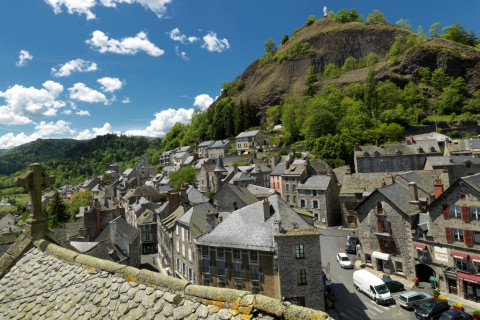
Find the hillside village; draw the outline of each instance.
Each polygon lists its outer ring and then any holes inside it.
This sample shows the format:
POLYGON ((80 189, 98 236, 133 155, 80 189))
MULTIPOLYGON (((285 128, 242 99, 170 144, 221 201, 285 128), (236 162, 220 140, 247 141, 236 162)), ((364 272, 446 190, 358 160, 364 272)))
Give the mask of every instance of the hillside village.
MULTIPOLYGON (((322 270, 320 234, 324 228, 337 227, 353 230, 359 240, 355 253, 362 267, 400 277, 410 282, 415 277, 427 283, 433 277, 439 290, 473 301, 478 299, 480 252, 476 247, 480 238, 480 163, 478 159, 480 139, 455 140, 438 133, 406 137, 401 144, 363 146, 355 144, 355 172, 348 166, 333 169, 321 159, 312 159, 309 152, 258 158, 268 144, 262 130, 239 133, 235 141, 204 141, 193 147, 184 147, 164 152, 160 160, 161 174, 143 158, 135 168, 122 168, 114 162, 105 173, 113 177, 111 185, 103 185, 99 177, 93 177, 77 185, 66 185, 59 190, 65 202, 79 191, 87 189, 93 192, 94 198, 89 206, 81 207, 74 221, 51 231, 50 237, 62 246, 75 252, 142 269, 146 269, 199 285, 243 290, 319 310, 326 310, 329 304, 322 270), (198 187, 184 183, 178 191, 169 187, 169 175, 186 166, 194 166, 198 187), (237 165, 239 155, 250 157, 248 165, 237 165), (228 153, 230 143, 237 143, 237 153, 228 153)), ((5 215, 0 222, 4 242, 12 242, 21 231, 12 215, 5 215)), ((43 195, 43 206, 50 199, 52 191, 43 195)))

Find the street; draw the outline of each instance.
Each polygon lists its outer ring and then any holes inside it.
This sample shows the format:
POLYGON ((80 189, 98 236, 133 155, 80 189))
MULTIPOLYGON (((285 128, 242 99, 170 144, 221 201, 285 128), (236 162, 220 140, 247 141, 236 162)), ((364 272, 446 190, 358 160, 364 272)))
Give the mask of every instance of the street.
MULTIPOLYGON (((363 319, 382 319, 411 320, 416 319, 413 311, 409 311, 404 309, 397 304, 388 306, 384 306, 378 305, 364 294, 355 290, 352 279, 354 269, 342 269, 336 259, 336 253, 340 252, 344 252, 344 247, 347 239, 347 235, 354 235, 351 230, 322 229, 321 242, 321 253, 323 269, 333 287, 336 297, 336 313, 335 318, 340 320, 363 319)), ((395 300, 403 292, 395 292, 392 295, 395 300)), ((350 260, 354 263, 356 255, 348 254, 350 260)))

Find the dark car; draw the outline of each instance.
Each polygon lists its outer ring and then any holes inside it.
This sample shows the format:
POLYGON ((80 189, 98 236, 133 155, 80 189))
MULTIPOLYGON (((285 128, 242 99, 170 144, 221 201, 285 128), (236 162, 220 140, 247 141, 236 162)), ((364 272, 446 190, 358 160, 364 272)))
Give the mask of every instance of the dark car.
POLYGON ((440 320, 473 320, 473 317, 469 314, 468 313, 452 309, 451 309, 442 313, 439 319, 440 320))
POLYGON ((393 280, 390 278, 383 278, 382 280, 391 292, 398 291, 402 291, 404 290, 404 286, 401 282, 393 280))
POLYGON ((356 254, 356 247, 358 243, 359 245, 359 238, 355 237, 348 237, 347 240, 347 242, 345 246, 345 251, 348 253, 356 254))
POLYGON ((437 319, 439 315, 446 311, 450 309, 450 307, 447 302, 437 299, 433 298, 427 300, 415 308, 415 316, 419 319, 437 319))

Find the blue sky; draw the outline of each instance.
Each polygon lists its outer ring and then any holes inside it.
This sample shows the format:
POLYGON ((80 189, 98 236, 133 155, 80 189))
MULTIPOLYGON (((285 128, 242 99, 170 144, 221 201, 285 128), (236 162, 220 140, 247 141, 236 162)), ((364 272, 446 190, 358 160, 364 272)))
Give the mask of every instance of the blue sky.
POLYGON ((406 18, 415 30, 420 24, 426 34, 433 22, 439 22, 443 27, 459 22, 468 31, 472 30, 480 37, 480 0, 464 0, 456 2, 440 0, 311 1, 307 0, 86 0, 3 0, 0 12, 0 149, 12 147, 41 138, 65 138, 88 139, 100 134, 116 133, 162 137, 175 122, 188 122, 194 109, 204 109, 219 95, 221 82, 234 80, 252 62, 264 54, 264 42, 271 36, 278 44, 282 36, 303 25, 310 14, 322 18, 324 5, 330 11, 354 8, 365 17, 375 9, 380 10, 391 24, 406 18))

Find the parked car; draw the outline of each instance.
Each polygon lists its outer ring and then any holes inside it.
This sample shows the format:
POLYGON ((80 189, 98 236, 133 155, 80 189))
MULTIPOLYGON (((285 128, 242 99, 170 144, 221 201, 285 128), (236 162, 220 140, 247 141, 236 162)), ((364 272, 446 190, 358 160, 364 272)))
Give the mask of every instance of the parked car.
POLYGON ((444 312, 450 309, 448 303, 442 300, 432 298, 425 301, 419 305, 415 309, 415 316, 419 319, 436 319, 444 312))
POLYGON ((375 275, 364 269, 362 270, 358 270, 353 272, 353 283, 355 288, 361 292, 365 293, 369 297, 374 300, 377 304, 384 305, 394 304, 396 302, 392 297, 390 292, 388 288, 385 284, 380 278, 375 275))
POLYGON ((468 314, 468 313, 452 309, 446 311, 441 314, 439 320, 473 320, 473 319, 472 315, 468 314))
POLYGON ((409 291, 402 294, 398 297, 398 303, 403 307, 407 309, 414 309, 419 305, 427 300, 434 298, 430 295, 426 293, 413 291, 409 291))
POLYGON ((345 251, 348 253, 356 254, 356 247, 358 243, 359 245, 359 238, 355 237, 348 237, 347 240, 347 242, 345 246, 345 251))
POLYGON ((401 282, 394 280, 393 280, 390 278, 383 278, 382 280, 389 289, 391 292, 398 291, 402 291, 404 290, 404 286, 401 282))
POLYGON ((351 269, 353 268, 353 265, 346 254, 344 253, 337 253, 336 258, 342 268, 346 268, 351 269))

